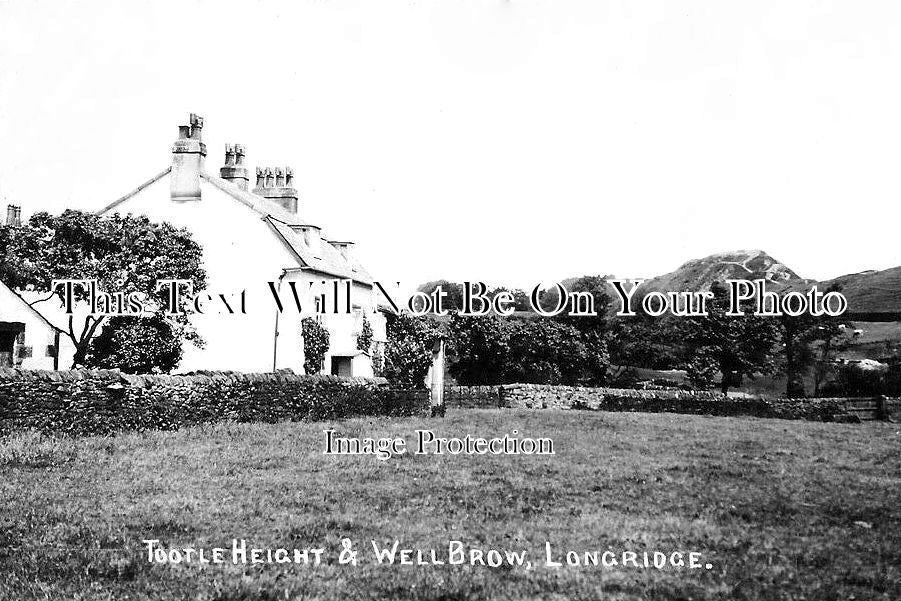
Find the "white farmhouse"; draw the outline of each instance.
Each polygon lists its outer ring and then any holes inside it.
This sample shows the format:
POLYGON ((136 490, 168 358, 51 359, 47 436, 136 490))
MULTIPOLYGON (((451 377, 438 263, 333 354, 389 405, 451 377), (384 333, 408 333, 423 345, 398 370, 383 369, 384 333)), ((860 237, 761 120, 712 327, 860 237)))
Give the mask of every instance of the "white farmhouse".
MULTIPOLYGON (((62 331, 51 323, 18 293, 0 282, 0 368, 42 369, 49 370, 69 367, 74 353, 74 348, 62 331)), ((18 207, 10 206, 11 210, 18 220, 18 207)), ((15 223, 8 217, 8 224, 15 223)))
MULTIPOLYGON (((298 313, 289 289, 292 281, 298 290, 309 290, 309 284, 351 280, 353 291, 351 312, 316 316, 330 333, 330 346, 322 371, 339 375, 372 376, 371 350, 385 343, 385 320, 372 298, 373 280, 354 255, 354 243, 325 237, 321 228, 303 218, 291 168, 257 168, 255 186, 250 190, 250 177, 242 145, 226 146, 224 165, 214 174, 205 169, 206 147, 202 140, 203 119, 192 114, 188 125, 180 126, 178 138, 172 148, 172 164, 130 193, 103 208, 99 214, 134 214, 186 228, 203 248, 204 265, 208 276, 207 291, 214 296, 224 293, 234 307, 239 293, 246 290, 246 313, 229 314, 227 310, 192 315, 190 320, 206 343, 202 349, 186 342, 180 371, 207 370, 234 370, 254 373, 286 368, 303 373, 302 315, 298 313), (358 350, 357 337, 367 319, 373 331, 373 348, 358 350), (272 282, 283 292, 285 310, 279 313, 267 283, 272 282)), ((309 307, 304 307, 304 316, 310 316, 309 307)))

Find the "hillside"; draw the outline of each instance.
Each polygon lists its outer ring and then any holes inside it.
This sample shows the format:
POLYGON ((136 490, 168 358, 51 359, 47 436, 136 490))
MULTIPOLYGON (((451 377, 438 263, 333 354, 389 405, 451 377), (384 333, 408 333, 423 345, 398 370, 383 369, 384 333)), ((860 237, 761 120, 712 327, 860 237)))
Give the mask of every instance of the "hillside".
POLYGON ((824 289, 833 284, 838 284, 849 303, 849 312, 866 320, 881 320, 882 318, 901 319, 901 266, 881 271, 867 271, 859 273, 845 275, 820 283, 820 288, 824 289))
MULTIPOLYGON (((791 290, 805 290, 815 284, 823 291, 833 284, 838 284, 849 302, 849 313, 856 319, 866 321, 901 321, 901 266, 881 271, 866 271, 819 282, 815 280, 803 278, 790 268, 762 250, 734 250, 688 261, 674 271, 646 280, 641 289, 644 293, 654 290, 661 291, 695 291, 708 290, 713 282, 731 279, 767 279, 769 289, 776 292, 791 290)), ((420 290, 431 291, 437 283, 448 284, 443 280, 421 284, 420 290)), ((569 290, 578 278, 572 277, 561 281, 569 290)), ((452 299, 447 306, 455 306, 452 299)))
POLYGON ((644 285, 645 290, 676 291, 693 291, 708 290, 714 282, 721 282, 727 279, 765 279, 772 284, 772 289, 777 290, 784 289, 795 284, 803 284, 811 282, 800 277, 788 267, 761 250, 739 250, 720 253, 688 261, 674 271, 648 280, 644 285))

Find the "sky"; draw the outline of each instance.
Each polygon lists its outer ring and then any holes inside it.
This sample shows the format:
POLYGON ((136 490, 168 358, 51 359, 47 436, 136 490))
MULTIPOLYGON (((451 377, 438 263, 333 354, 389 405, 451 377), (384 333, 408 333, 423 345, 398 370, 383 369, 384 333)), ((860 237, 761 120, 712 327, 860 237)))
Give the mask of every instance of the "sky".
POLYGON ((476 280, 522 287, 581 274, 647 277, 671 271, 689 259, 734 249, 761 248, 806 278, 825 279, 846 273, 901 266, 901 4, 893 1, 843 2, 786 0, 778 2, 702 1, 341 1, 337 0, 136 2, 0 0, 0 203, 20 204, 26 216, 36 210, 99 209, 169 166, 177 129, 192 111, 204 116, 208 170, 218 172, 225 143, 243 143, 250 166, 293 166, 303 214, 332 238, 356 240, 359 255, 377 279, 418 283, 431 279, 476 280))

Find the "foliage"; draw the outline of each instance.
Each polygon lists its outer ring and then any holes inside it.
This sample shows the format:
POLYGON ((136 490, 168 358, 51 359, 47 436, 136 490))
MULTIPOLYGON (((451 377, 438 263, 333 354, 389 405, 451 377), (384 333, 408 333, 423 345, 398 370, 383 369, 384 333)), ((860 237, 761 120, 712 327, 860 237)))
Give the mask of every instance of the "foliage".
POLYGON ((813 336, 815 358, 814 359, 814 396, 819 396, 821 392, 821 387, 825 384, 828 377, 832 374, 835 361, 838 354, 846 350, 852 345, 853 339, 852 330, 835 318, 825 318, 819 323, 813 336))
POLYGON ((99 335, 92 339, 89 351, 85 359, 85 366, 92 368, 117 368, 124 372, 134 374, 168 373, 177 367, 182 357, 182 346, 176 331, 177 326, 160 314, 147 317, 115 316, 108 320, 99 335))
POLYGON ((532 319, 528 320, 515 320, 509 323, 509 355, 504 376, 504 381, 511 382, 551 384, 565 383, 569 384, 577 382, 582 377, 587 351, 578 331, 574 327, 547 319, 532 319))
POLYGON ((373 346, 371 361, 372 359, 373 373, 375 377, 384 377, 385 367, 385 358, 384 343, 375 343, 373 346))
POLYGON ((362 319, 361 331, 356 335, 356 345, 357 349, 368 353, 371 349, 373 337, 373 331, 370 323, 364 312, 362 319))
POLYGON ((437 325, 430 318, 413 316, 406 313, 394 314, 390 312, 387 316, 387 342, 385 350, 383 376, 394 385, 406 388, 421 388, 425 386, 424 380, 432 363, 432 347, 439 335, 437 325))
POLYGON ((751 315, 735 316, 726 315, 728 308, 727 291, 723 286, 716 284, 710 288, 714 297, 708 302, 708 316, 685 318, 679 322, 677 334, 683 342, 687 358, 688 376, 693 383, 706 386, 712 384, 711 378, 717 369, 722 375, 720 386, 723 395, 744 376, 753 377, 757 374, 772 373, 775 369, 775 351, 778 338, 778 329, 773 319, 751 315))
POLYGON ((883 394, 885 390, 886 377, 888 370, 888 366, 866 368, 854 363, 845 363, 835 367, 835 373, 833 378, 823 386, 823 392, 829 396, 869 396, 883 394))
MULTIPOLYGON (((571 305, 555 319, 572 326, 582 332, 604 332, 607 328, 607 313, 611 302, 611 298, 608 292, 608 285, 604 276, 583 276, 570 283, 567 287, 568 293, 589 293, 593 300, 595 316, 575 316, 571 315, 573 307, 571 305)), ((570 303, 574 297, 570 296, 570 303)))
MULTIPOLYGON (((0 279, 10 287, 31 289, 50 293, 52 281, 63 279, 96 280, 100 289, 109 292, 137 293, 161 307, 166 303, 165 292, 156 290, 157 281, 167 279, 190 280, 196 293, 206 286, 206 275, 202 265, 202 250, 187 231, 166 223, 155 223, 143 216, 101 215, 66 209, 61 215, 51 215, 45 212, 34 213, 21 227, 0 226, 0 253, 4 267, 0 271, 0 279)), ((75 348, 74 365, 83 365, 92 342, 106 318, 102 316, 88 316, 83 324, 76 325, 74 317, 70 317, 67 332, 75 348)), ((170 330, 173 336, 200 344, 185 318, 178 317, 180 327, 170 330)), ((86 290, 76 289, 75 300, 84 301, 87 297, 86 290)), ((184 297, 182 309, 187 307, 188 299, 184 297)))
POLYGON ((813 364, 815 356, 811 343, 814 339, 820 320, 808 313, 797 316, 784 315, 778 319, 782 346, 783 369, 786 377, 786 396, 790 398, 801 398, 805 397, 804 382, 804 376, 813 364))
POLYGON ((479 317, 452 314, 448 329, 455 360, 449 369, 460 384, 467 385, 485 385, 507 383, 575 384, 580 383, 602 384, 606 381, 609 364, 609 356, 605 337, 597 331, 581 331, 574 326, 556 319, 542 318, 521 319, 503 318, 492 315, 479 317))
MULTIPOLYGON (((798 316, 783 316, 778 319, 782 345, 783 370, 787 379, 786 396, 793 398, 805 397, 804 377, 813 367, 814 371, 814 396, 818 395, 822 384, 830 371, 836 354, 848 348, 851 343, 850 329, 836 317, 825 315, 817 316, 806 312, 798 316)), ((825 292, 840 291, 841 287, 833 284, 825 292)))
POLYGON ((426 391, 399 391, 375 386, 362 379, 347 379, 328 375, 320 376, 300 375, 289 372, 261 374, 244 374, 233 372, 205 372, 193 375, 169 376, 142 375, 136 379, 113 372, 93 372, 82 370, 75 372, 45 372, 29 377, 0 373, 0 434, 32 428, 48 433, 61 433, 71 435, 105 435, 123 431, 170 430, 227 420, 241 422, 265 422, 338 419, 359 415, 411 415, 424 412, 429 405, 426 391))
POLYGON ((496 384, 506 382, 511 331, 507 320, 495 315, 479 316, 463 315, 459 313, 452 313, 448 328, 452 350, 457 358, 450 367, 450 372, 460 384, 466 385, 477 384, 496 384))
POLYGON ((675 345, 674 326, 671 320, 649 316, 639 308, 635 317, 621 317, 611 320, 608 335, 608 344, 610 352, 610 362, 622 368, 637 367, 664 370, 675 368, 679 361, 678 354, 674 349, 675 345))
POLYGON ((312 317, 304 317, 301 322, 302 328, 302 334, 304 349, 304 369, 306 374, 318 374, 323 368, 324 360, 330 344, 330 336, 328 330, 316 319, 312 317))
POLYGON ((524 312, 530 311, 531 307, 528 295, 522 289, 516 288, 510 288, 499 286, 489 290, 488 294, 489 298, 493 299, 500 294, 505 292, 511 294, 513 298, 512 306, 515 311, 524 312))
POLYGON ((463 285, 443 279, 427 282, 418 287, 417 291, 431 294, 440 286, 445 294, 442 303, 445 310, 460 310, 463 305, 463 285))

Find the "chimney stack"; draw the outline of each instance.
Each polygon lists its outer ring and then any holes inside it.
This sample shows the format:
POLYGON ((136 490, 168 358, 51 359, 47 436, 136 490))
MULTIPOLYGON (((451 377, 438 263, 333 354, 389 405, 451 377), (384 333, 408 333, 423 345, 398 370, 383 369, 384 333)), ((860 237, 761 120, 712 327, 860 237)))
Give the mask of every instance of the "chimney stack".
POLYGON ((200 180, 200 175, 203 170, 206 153, 206 147, 202 140, 203 118, 191 112, 188 125, 179 126, 179 137, 172 147, 173 157, 171 176, 171 200, 176 201, 192 201, 201 199, 200 180))
POLYGON ((21 208, 17 206, 13 205, 7 205, 7 212, 6 225, 11 226, 21 226, 21 208))
POLYGON ((225 180, 233 183, 243 190, 247 190, 249 186, 249 173, 247 168, 244 164, 244 158, 245 154, 244 147, 239 144, 231 145, 227 144, 225 154, 225 162, 224 166, 220 168, 220 177, 225 180))
POLYGON ((295 214, 298 212, 298 191, 293 187, 294 179, 293 171, 290 167, 266 168, 256 167, 256 186, 253 190, 253 193, 275 202, 288 211, 295 214))

